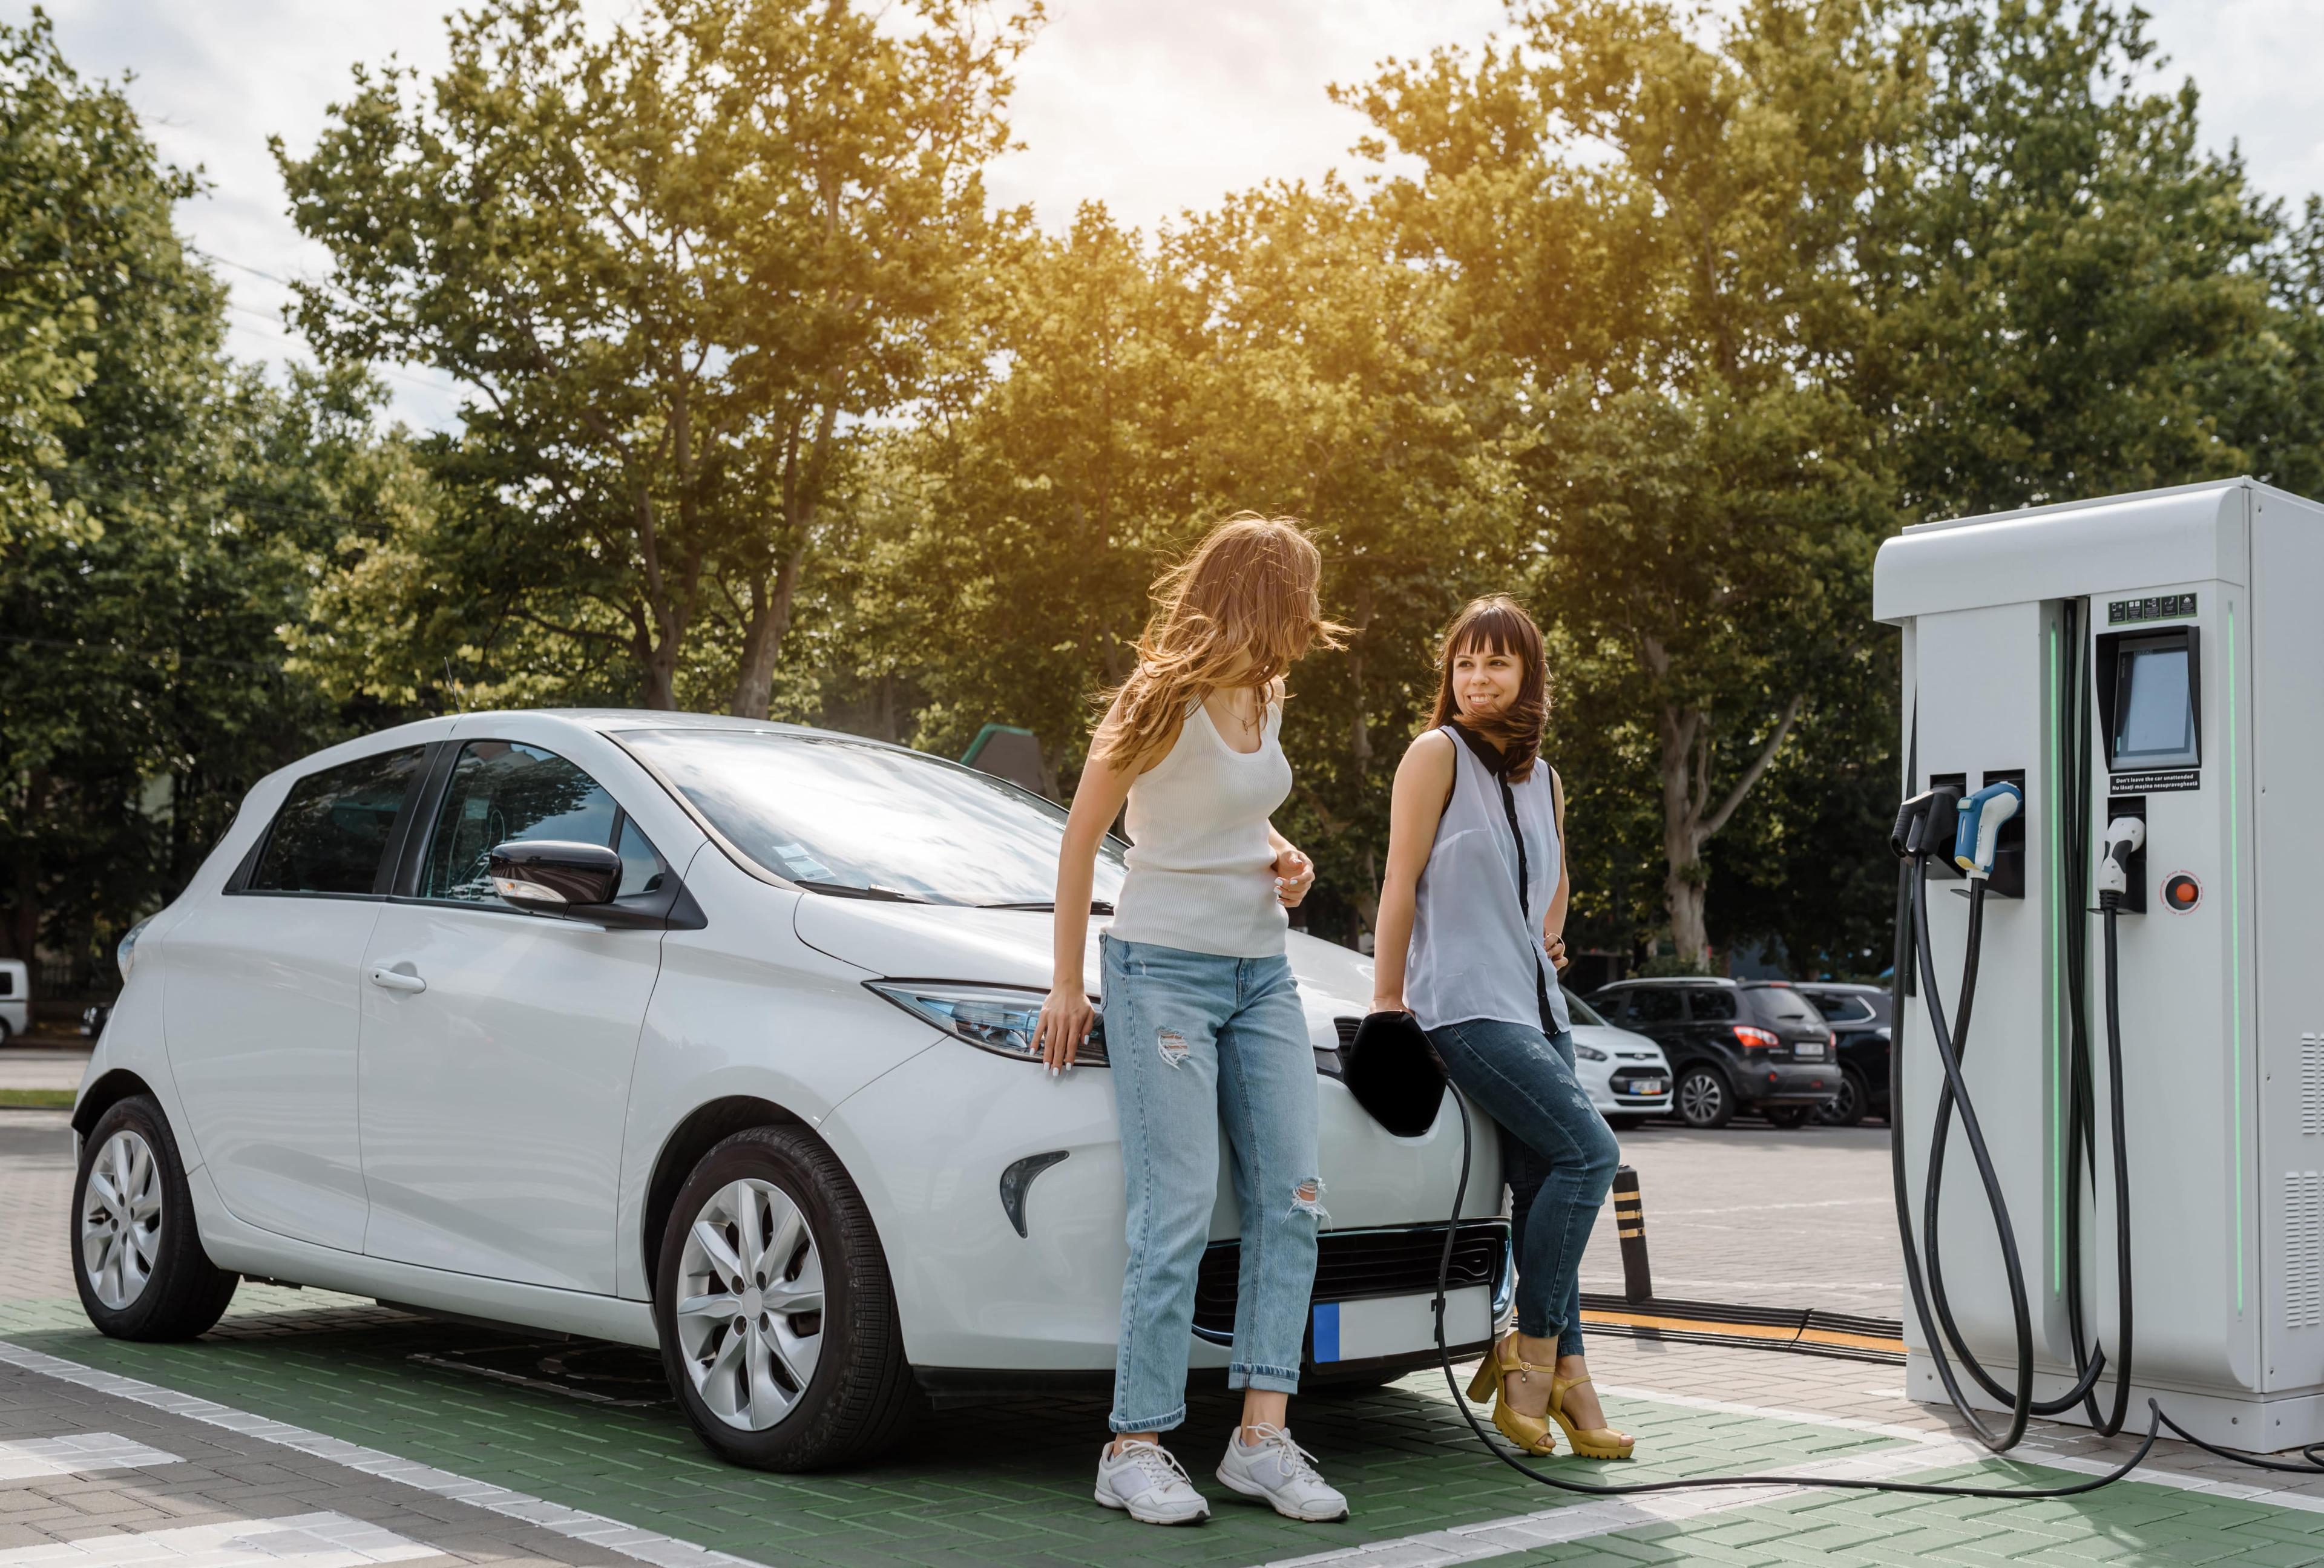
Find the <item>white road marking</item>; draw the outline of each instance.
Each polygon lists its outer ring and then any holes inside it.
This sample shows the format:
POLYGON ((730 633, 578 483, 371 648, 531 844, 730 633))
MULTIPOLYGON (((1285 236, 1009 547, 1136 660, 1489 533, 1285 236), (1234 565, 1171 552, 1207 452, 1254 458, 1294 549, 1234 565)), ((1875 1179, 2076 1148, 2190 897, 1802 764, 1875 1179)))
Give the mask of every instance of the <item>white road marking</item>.
MULTIPOLYGON (((1665 1493, 1598 1500, 1269 1563, 1264 1568, 1324 1568, 1342 1563, 1364 1568, 1441 1568, 1658 1524, 1670 1524, 1808 1494, 1804 1488, 1756 1487, 1665 1493)), ((1833 1416, 1683 1396, 1649 1388, 1600 1384, 1601 1392, 1678 1407, 1894 1438, 1911 1447, 1771 1467, 1789 1475, 1870 1480, 1901 1480, 1917 1471, 1969 1465, 1995 1457, 1981 1444, 1942 1432, 1902 1427, 1833 1416)), ((2123 1479, 2129 1481, 2310 1512, 2324 1512, 2324 1499, 2163 1470, 2140 1470, 2123 1479)), ((2122 1458, 2052 1453, 2050 1444, 2076 1438, 2073 1430, 2043 1423, 2009 1457, 2022 1464, 2088 1475, 2103 1475, 2117 1469, 2122 1458)))
POLYGON ((320 1458, 378 1478, 475 1506, 662 1568, 762 1568, 751 1560, 404 1459, 392 1454, 238 1410, 218 1403, 86 1366, 0 1341, 0 1362, 320 1458))
POLYGON ((378 1526, 334 1512, 318 1512, 277 1519, 233 1521, 136 1533, 123 1532, 0 1551, 0 1568, 355 1568, 443 1555, 435 1548, 416 1543, 378 1526))
MULTIPOLYGON (((1662 1493, 1592 1501, 1269 1563, 1265 1568, 1323 1568, 1342 1563, 1383 1568, 1428 1568, 1474 1562, 1622 1531, 1741 1510, 1806 1493, 1799 1487, 1760 1486, 1662 1493)), ((1984 1450, 1948 1438, 1936 1442, 1787 1466, 1785 1473, 1833 1479, 1894 1480, 1919 1471, 1973 1462, 1984 1450)))
POLYGON ((0 1442, 0 1480, 13 1480, 120 1469, 138 1469, 179 1462, 180 1457, 106 1432, 46 1438, 0 1442))

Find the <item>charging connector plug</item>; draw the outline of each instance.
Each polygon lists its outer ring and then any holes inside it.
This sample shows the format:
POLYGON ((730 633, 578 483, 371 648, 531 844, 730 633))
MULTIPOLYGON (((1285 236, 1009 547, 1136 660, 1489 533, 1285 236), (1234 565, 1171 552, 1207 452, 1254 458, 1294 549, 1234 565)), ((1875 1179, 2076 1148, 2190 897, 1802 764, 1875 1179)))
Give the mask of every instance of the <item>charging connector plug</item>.
POLYGON ((2103 851, 2097 870, 2096 883, 2101 909, 2118 909, 2129 888, 2130 862, 2145 846, 2146 828, 2144 819, 2126 815, 2114 817, 2107 826, 2103 851))
POLYGON ((1958 807, 1953 853, 1954 863, 1972 880, 1988 879, 1993 872, 2002 826, 2019 814, 2023 805, 2023 792, 2016 783, 2005 780, 1989 785, 1963 799, 1958 807))

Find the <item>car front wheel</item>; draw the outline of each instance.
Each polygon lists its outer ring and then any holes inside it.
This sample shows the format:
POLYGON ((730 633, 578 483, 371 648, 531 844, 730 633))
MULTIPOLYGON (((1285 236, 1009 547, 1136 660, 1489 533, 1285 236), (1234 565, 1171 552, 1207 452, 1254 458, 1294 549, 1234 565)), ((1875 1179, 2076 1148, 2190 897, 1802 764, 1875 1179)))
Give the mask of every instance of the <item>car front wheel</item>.
POLYGON ((1674 1100, 1678 1116, 1689 1127, 1702 1130, 1724 1129, 1732 1120, 1736 1111, 1734 1093, 1722 1075, 1708 1065, 1697 1065, 1685 1069, 1677 1080, 1674 1100))
POLYGON ((666 1374, 692 1425, 710 1448, 735 1463, 794 1472, 844 1463, 874 1453, 900 1432, 913 1389, 886 1262, 868 1211, 837 1159, 802 1127, 764 1127, 735 1133, 705 1155, 678 1197, 661 1247, 655 1296, 666 1374))
POLYGON ((77 1289, 89 1321, 110 1337, 146 1341, 189 1340, 211 1328, 224 1313, 240 1280, 237 1275, 217 1268, 201 1246, 183 1167, 171 1132, 157 1102, 140 1093, 109 1106, 83 1143, 73 1194, 72 1234, 77 1289))

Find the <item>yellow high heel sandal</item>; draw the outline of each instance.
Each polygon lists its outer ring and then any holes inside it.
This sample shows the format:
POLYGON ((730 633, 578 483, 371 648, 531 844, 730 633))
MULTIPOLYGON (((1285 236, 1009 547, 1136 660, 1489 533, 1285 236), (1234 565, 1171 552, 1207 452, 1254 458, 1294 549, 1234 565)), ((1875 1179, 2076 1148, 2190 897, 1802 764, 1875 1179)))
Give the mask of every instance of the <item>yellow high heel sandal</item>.
POLYGON ((1564 1433, 1576 1455, 1586 1458, 1613 1460, 1630 1459, 1636 1440, 1608 1427, 1579 1429, 1563 1412, 1564 1397, 1572 1389, 1593 1379, 1587 1376, 1572 1379, 1553 1379, 1547 1413, 1564 1433))
POLYGON ((1522 1414, 1510 1407, 1506 1395, 1506 1376, 1512 1372, 1528 1379, 1533 1371, 1554 1373, 1554 1368, 1527 1362, 1518 1356, 1515 1333, 1494 1344, 1470 1384, 1467 1396, 1473 1402, 1483 1402, 1489 1393, 1494 1402, 1491 1416, 1493 1425, 1528 1456, 1547 1456, 1556 1453, 1555 1438, 1545 1420, 1522 1414))

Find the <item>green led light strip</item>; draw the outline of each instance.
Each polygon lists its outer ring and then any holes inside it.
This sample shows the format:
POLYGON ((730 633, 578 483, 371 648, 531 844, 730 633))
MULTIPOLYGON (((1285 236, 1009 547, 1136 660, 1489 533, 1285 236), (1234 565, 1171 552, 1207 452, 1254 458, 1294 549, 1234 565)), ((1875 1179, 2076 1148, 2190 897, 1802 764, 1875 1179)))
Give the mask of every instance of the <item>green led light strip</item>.
MULTIPOLYGON (((2046 946, 2052 996, 2049 1040, 2052 1090, 2052 1189, 2053 1259, 2052 1294, 2062 1291, 2064 1270, 2063 1086, 2061 1056, 2065 987, 2060 937, 2061 909, 2053 906, 2050 912, 2046 946)), ((2060 636, 2058 622, 2054 617, 2048 623, 2045 648, 2045 688, 2056 707, 2049 737, 2046 796, 2053 899, 2062 899, 2066 894, 2061 826, 2063 822, 2061 770, 2066 741, 2067 705, 2059 703, 2060 690, 2056 677, 2060 636)))
POLYGON ((2244 1109, 2240 1082, 2241 1053, 2240 1030, 2241 1015, 2239 820, 2244 804, 2239 790, 2237 648, 2235 605, 2232 598, 2227 602, 2227 671, 2226 702, 2227 715, 2227 779, 2229 815, 2229 851, 2227 867, 2227 891, 2230 923, 2231 1111, 2234 1158, 2234 1213, 2236 1302, 2238 1317, 2245 1311, 2244 1222, 2244 1167, 2241 1135, 2244 1109))

